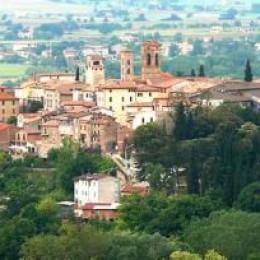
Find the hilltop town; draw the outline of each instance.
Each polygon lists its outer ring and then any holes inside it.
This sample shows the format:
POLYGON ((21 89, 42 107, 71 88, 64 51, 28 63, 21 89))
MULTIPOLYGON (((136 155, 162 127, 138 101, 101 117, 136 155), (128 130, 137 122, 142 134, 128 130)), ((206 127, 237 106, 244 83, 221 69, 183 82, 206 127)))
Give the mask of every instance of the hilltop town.
POLYGON ((149 260, 165 259, 174 260, 188 259, 193 260, 260 259, 259 247, 260 235, 260 200, 260 112, 259 21, 260 5, 253 1, 185 1, 156 0, 148 2, 141 0, 103 1, 89 0, 42 0, 22 2, 11 0, 0 8, 0 259, 31 259, 48 260, 52 259, 149 260))

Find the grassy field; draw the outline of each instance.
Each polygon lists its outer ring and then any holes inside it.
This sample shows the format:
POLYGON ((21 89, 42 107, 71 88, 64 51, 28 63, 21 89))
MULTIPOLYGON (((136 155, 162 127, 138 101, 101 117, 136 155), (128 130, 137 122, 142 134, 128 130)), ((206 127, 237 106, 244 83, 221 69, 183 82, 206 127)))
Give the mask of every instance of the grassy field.
POLYGON ((24 75, 28 67, 27 65, 13 64, 0 64, 0 78, 6 78, 10 77, 10 78, 22 76, 24 75))

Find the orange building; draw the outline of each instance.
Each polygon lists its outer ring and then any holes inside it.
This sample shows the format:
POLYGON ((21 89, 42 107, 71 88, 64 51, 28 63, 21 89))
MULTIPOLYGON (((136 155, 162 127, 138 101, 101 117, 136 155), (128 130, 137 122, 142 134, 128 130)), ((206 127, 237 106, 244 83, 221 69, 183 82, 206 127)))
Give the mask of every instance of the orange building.
POLYGON ((6 92, 5 88, 0 88, 0 121, 7 121, 8 119, 9 118, 15 116, 15 117, 18 116, 19 112, 19 99, 10 94, 6 92))

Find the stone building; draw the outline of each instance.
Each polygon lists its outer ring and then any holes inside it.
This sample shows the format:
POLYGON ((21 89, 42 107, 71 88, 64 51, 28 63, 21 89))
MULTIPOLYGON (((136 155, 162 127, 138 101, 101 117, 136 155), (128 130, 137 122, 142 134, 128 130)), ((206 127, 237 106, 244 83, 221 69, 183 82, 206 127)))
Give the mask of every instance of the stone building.
POLYGON ((134 65, 133 54, 131 50, 127 48, 123 48, 121 51, 121 80, 124 81, 128 81, 133 79, 134 73, 134 65))
POLYGON ((103 59, 101 56, 93 55, 89 55, 91 56, 87 56, 85 71, 85 83, 90 85, 93 86, 97 86, 105 83, 105 71, 103 63, 103 59))

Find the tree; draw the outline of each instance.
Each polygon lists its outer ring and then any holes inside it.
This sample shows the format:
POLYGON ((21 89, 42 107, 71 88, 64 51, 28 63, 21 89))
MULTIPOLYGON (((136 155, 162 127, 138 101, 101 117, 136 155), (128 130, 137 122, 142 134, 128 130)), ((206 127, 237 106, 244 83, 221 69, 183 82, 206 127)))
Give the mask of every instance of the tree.
POLYGON ((146 162, 157 163, 161 163, 161 162, 164 158, 164 154, 162 151, 167 144, 166 131, 157 123, 148 123, 150 124, 143 125, 137 128, 134 133, 133 140, 138 156, 139 159, 141 163, 146 162))
POLYGON ((17 117, 13 116, 12 116, 8 118, 7 121, 8 124, 16 125, 17 123, 17 117))
POLYGON ((80 81, 80 70, 78 66, 76 68, 75 81, 78 82, 80 81))
POLYGON ((204 65, 200 65, 199 72, 198 76, 201 77, 205 77, 204 65))
POLYGON ((177 140, 181 140, 185 139, 187 135, 186 120, 185 108, 182 102, 180 102, 177 106, 175 116, 175 122, 174 131, 174 135, 177 140))
POLYGON ((196 74, 194 69, 192 69, 191 72, 191 77, 196 77, 196 74))
POLYGON ((250 184, 243 189, 242 190, 239 195, 238 198, 237 202, 235 204, 239 209, 251 212, 260 212, 260 182, 255 182, 250 184))
POLYGON ((170 257, 171 260, 202 260, 202 257, 197 254, 192 253, 184 251, 177 251, 173 253, 172 253, 170 257))
POLYGON ((245 76, 244 80, 247 82, 252 82, 253 80, 253 76, 251 68, 250 60, 248 59, 247 58, 245 72, 245 76))
POLYGON ((259 253, 260 234, 259 230, 260 226, 260 214, 254 213, 249 213, 237 211, 222 211, 214 213, 207 219, 203 219, 198 221, 194 221, 186 230, 183 237, 185 242, 189 244, 195 251, 203 255, 209 250, 213 248, 217 250, 221 254, 225 256, 229 259, 236 259, 240 260, 247 259, 250 255, 259 253))
POLYGON ((33 222, 27 219, 22 218, 18 217, 15 217, 5 223, 5 225, 0 228, 0 258, 3 259, 19 259, 19 251, 20 247, 25 241, 27 239, 33 236, 36 232, 36 228, 33 222))

